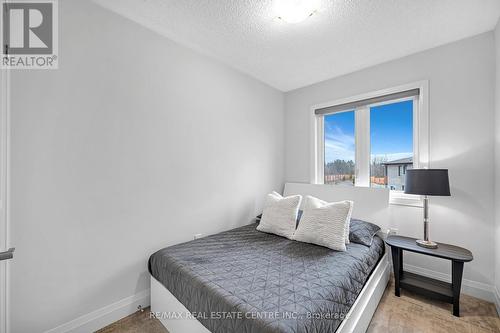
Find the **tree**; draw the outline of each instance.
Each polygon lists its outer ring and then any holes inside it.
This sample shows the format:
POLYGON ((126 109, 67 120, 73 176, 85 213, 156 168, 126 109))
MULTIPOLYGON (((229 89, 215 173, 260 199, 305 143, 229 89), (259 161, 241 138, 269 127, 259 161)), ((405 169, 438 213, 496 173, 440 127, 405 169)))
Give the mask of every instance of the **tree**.
POLYGON ((374 177, 384 177, 386 176, 385 171, 385 167, 383 163, 387 162, 387 156, 381 157, 383 156, 376 156, 372 159, 371 168, 371 176, 374 177))
POLYGON ((325 175, 354 175, 355 165, 354 161, 351 160, 347 161, 338 159, 332 162, 328 162, 325 166, 325 175))

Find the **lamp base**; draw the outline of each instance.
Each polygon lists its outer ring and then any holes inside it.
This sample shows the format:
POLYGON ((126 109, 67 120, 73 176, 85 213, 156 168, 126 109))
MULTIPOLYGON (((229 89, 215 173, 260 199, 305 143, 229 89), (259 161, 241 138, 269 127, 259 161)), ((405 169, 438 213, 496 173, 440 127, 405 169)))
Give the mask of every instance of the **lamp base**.
POLYGON ((432 241, 424 240, 416 240, 417 245, 423 247, 427 248, 434 249, 438 248, 438 244, 432 241))

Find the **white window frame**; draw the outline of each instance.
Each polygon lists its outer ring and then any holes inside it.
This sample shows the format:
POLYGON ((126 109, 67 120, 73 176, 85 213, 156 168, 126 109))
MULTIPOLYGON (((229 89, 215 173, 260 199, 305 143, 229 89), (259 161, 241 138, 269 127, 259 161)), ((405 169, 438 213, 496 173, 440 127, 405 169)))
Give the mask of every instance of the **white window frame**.
MULTIPOLYGON (((413 108, 413 168, 428 168, 430 160, 429 115, 429 80, 415 82, 332 101, 312 106, 310 110, 311 133, 311 151, 310 182, 314 184, 324 184, 324 115, 316 115, 315 110, 377 97, 414 89, 419 89, 419 96, 414 98, 407 98, 374 104, 364 107, 357 108, 355 114, 356 167, 355 174, 355 186, 370 187, 370 135, 366 135, 370 130, 370 107, 406 100, 413 99, 414 103, 413 108)), ((407 195, 399 191, 390 191, 390 203, 399 205, 422 206, 421 196, 407 195)))

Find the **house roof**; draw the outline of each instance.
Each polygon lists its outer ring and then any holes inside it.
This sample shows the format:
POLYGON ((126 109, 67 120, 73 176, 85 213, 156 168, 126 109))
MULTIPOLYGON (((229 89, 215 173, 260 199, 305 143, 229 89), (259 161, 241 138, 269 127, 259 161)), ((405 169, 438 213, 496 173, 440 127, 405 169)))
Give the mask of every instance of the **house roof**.
POLYGON ((382 163, 380 164, 387 165, 400 165, 409 164, 413 164, 413 159, 414 158, 411 157, 407 158, 399 159, 382 163))

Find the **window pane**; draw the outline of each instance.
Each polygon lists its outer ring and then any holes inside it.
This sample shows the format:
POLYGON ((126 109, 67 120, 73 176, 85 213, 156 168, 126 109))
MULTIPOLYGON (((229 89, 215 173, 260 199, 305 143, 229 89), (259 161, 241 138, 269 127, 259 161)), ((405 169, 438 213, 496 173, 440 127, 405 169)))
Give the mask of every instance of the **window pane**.
POLYGON ((324 184, 334 184, 354 186, 355 160, 355 115, 354 111, 347 111, 324 116, 324 159, 325 163, 324 172, 324 184))
POLYGON ((404 189, 406 170, 413 168, 413 100, 406 101, 372 107, 370 109, 370 130, 371 150, 370 181, 372 187, 386 187, 392 190, 403 191, 404 189))

